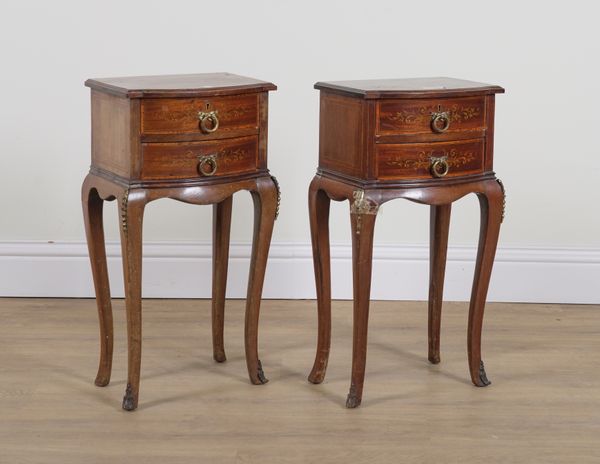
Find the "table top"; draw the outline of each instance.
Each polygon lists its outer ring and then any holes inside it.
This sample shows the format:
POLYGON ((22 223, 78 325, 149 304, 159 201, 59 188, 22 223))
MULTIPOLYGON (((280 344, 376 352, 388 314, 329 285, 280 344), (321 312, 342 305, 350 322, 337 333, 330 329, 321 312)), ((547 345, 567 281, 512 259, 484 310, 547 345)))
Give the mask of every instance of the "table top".
POLYGON ((204 73, 200 74, 166 75, 99 78, 89 79, 85 82, 86 86, 96 90, 109 93, 128 98, 139 98, 150 97, 154 98, 179 97, 193 97, 230 95, 268 91, 277 89, 274 84, 256 79, 229 73, 204 73))
POLYGON ((361 97, 367 99, 394 98, 407 98, 453 96, 483 95, 488 94, 503 93, 504 89, 499 86, 459 79, 444 77, 429 77, 424 78, 384 79, 336 81, 328 82, 317 82, 314 87, 320 90, 326 90, 348 95, 361 97))

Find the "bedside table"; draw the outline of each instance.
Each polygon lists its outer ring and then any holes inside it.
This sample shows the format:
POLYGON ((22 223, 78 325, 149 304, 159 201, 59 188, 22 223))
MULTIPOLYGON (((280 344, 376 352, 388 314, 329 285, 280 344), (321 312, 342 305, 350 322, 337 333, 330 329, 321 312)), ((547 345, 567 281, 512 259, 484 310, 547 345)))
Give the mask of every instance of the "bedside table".
POLYGON ((319 167, 309 189, 309 206, 319 318, 317 355, 308 381, 322 383, 326 370, 330 346, 331 318, 331 287, 328 219, 330 200, 349 200, 352 233, 354 294, 352 376, 346 407, 353 408, 361 404, 365 372, 374 226, 379 206, 392 199, 403 198, 430 206, 430 274, 428 332, 430 363, 440 363, 440 322, 451 203, 470 193, 478 195, 481 208, 480 236, 468 321, 468 359, 471 379, 474 385, 483 387, 489 384, 481 357, 481 334, 484 308, 500 227, 504 212, 504 188, 493 172, 494 94, 505 92, 501 87, 450 78, 425 78, 330 82, 320 82, 314 85, 320 92, 320 124, 319 167))
POLYGON ((137 406, 140 380, 141 336, 142 223, 145 204, 161 198, 170 198, 192 204, 213 204, 213 251, 212 324, 214 359, 218 362, 225 361, 223 338, 224 310, 233 193, 248 189, 254 201, 254 232, 245 319, 245 346, 248 371, 252 384, 267 383, 257 352, 257 335, 260 303, 267 259, 274 222, 279 209, 279 189, 275 178, 270 176, 267 166, 268 91, 277 89, 272 83, 226 73, 91 79, 84 84, 91 88, 92 150, 91 168, 82 186, 83 212, 99 315, 101 347, 96 385, 105 387, 110 381, 113 346, 113 324, 104 239, 102 210, 104 201, 118 200, 124 275, 128 342, 128 379, 122 408, 133 411, 137 406))

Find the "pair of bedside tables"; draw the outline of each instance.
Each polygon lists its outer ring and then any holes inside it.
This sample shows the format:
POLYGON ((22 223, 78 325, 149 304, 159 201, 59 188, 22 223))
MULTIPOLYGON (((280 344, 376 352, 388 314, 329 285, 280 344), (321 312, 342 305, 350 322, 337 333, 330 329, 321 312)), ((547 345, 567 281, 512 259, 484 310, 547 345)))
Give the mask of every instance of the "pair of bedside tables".
MULTIPOLYGON (((245 348, 249 379, 254 385, 267 383, 258 354, 258 325, 261 295, 272 231, 279 208, 280 195, 278 183, 267 169, 268 92, 277 88, 271 83, 225 73, 210 74, 94 79, 85 82, 92 92, 92 164, 81 191, 86 231, 100 322, 100 363, 95 385, 104 386, 110 382, 113 345, 113 324, 104 239, 102 211, 104 201, 118 200, 124 275, 128 342, 128 380, 122 408, 133 411, 138 406, 142 336, 141 325, 142 225, 145 204, 162 197, 191 203, 213 205, 213 261, 212 312, 213 358, 218 362, 225 361, 223 334, 226 280, 233 193, 247 189, 254 200, 254 231, 245 318, 245 348)), ((431 206, 431 254, 429 304, 429 361, 439 363, 440 318, 451 203, 467 194, 477 193, 481 207, 481 230, 468 322, 468 359, 472 382, 479 387, 489 385, 481 358, 481 333, 484 307, 504 206, 504 188, 493 172, 494 97, 501 87, 453 79, 430 79, 405 79, 317 83, 315 87, 321 91, 319 166, 309 190, 310 221, 318 304, 318 342, 316 358, 308 380, 316 384, 324 380, 329 353, 331 326, 331 288, 328 221, 330 200, 350 200, 353 252, 354 306, 353 354, 351 384, 346 406, 352 408, 361 403, 365 371, 374 224, 379 205, 399 197, 431 206)))

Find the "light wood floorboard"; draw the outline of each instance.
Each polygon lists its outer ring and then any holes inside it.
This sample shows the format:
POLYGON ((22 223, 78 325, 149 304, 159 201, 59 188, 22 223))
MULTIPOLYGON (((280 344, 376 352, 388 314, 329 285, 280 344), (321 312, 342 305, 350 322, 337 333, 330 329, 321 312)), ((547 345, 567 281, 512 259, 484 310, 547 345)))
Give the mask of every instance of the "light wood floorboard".
POLYGON ((255 387, 248 382, 243 354, 243 301, 227 301, 225 342, 228 361, 222 365, 212 361, 209 300, 145 300, 141 395, 139 409, 131 414, 120 409, 126 375, 124 308, 122 300, 114 301, 116 339, 112 381, 105 389, 93 386, 99 349, 95 304, 94 300, 56 299, 0 299, 0 464, 41 463, 211 463, 345 463, 600 463, 600 306, 488 304, 484 326, 483 356, 492 386, 481 389, 470 385, 466 357, 467 303, 445 303, 442 324, 442 364, 434 366, 427 363, 426 310, 425 302, 372 302, 365 389, 362 407, 353 411, 344 408, 350 373, 351 341, 351 302, 334 302, 332 351, 326 382, 319 386, 307 383, 316 343, 316 306, 314 301, 264 301, 259 338, 261 358, 269 384, 255 387))

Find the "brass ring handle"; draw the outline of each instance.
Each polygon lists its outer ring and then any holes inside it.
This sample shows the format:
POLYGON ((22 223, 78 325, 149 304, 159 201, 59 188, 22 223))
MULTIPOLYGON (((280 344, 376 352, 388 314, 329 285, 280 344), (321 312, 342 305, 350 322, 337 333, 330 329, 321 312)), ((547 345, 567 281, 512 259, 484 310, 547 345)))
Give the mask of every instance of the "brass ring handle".
POLYGON ((202 111, 198 113, 198 117, 200 122, 200 127, 203 133, 213 133, 218 129, 219 125, 219 120, 217 115, 217 111, 203 112, 202 111), (206 124, 210 121, 211 125, 209 126, 206 124))
POLYGON ((432 163, 430 169, 432 176, 436 178, 440 178, 446 176, 449 171, 449 165, 445 157, 439 158, 431 158, 432 163))
POLYGON ((207 155, 199 157, 198 169, 197 167, 199 173, 204 176, 212 176, 216 173, 217 169, 217 162, 216 155, 207 155))
POLYGON ((433 112, 431 122, 431 128, 434 132, 438 133, 442 133, 448 130, 450 126, 450 114, 447 112, 433 112))

